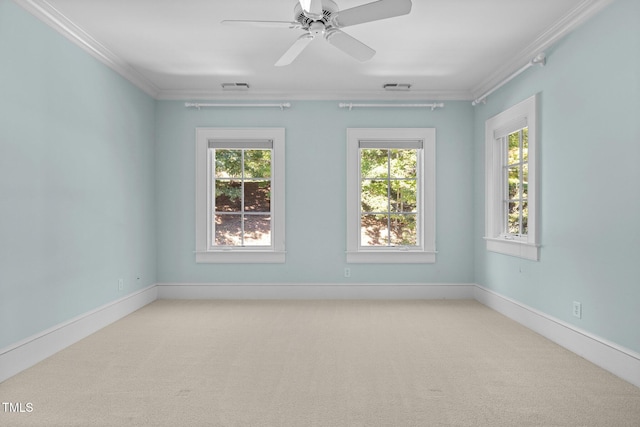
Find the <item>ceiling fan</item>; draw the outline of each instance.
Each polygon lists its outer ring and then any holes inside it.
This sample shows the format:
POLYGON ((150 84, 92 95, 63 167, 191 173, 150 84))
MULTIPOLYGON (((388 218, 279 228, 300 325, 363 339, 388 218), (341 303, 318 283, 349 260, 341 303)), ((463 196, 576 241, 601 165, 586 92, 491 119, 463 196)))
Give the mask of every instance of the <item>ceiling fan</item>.
POLYGON ((223 20, 222 24, 234 24, 276 28, 300 29, 305 31, 274 65, 279 66, 284 66, 292 63, 311 41, 318 37, 323 36, 329 43, 347 54, 360 61, 370 60, 376 54, 374 50, 341 30, 341 28, 364 23, 408 14, 412 6, 411 0, 380 0, 340 11, 333 0, 299 0, 294 6, 294 21, 265 21, 243 20, 223 20))

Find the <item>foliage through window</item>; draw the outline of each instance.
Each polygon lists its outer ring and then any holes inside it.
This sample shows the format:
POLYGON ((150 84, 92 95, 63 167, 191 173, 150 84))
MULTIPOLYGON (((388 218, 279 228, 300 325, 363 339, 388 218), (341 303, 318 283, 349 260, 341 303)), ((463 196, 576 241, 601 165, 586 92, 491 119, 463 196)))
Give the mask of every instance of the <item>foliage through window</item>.
POLYGON ((504 168, 505 192, 507 196, 504 202, 505 216, 506 217, 504 234, 509 236, 522 237, 528 235, 528 128, 524 127, 502 138, 506 153, 507 159, 504 168))
POLYGON ((418 149, 366 148, 360 148, 361 185, 360 197, 361 207, 361 246, 419 246, 417 230, 418 224, 417 207, 418 185, 417 175, 418 149))
POLYGON ((212 185, 214 189, 214 216, 212 226, 212 236, 211 241, 214 246, 271 246, 271 149, 240 149, 210 148, 213 168, 212 179, 212 185))

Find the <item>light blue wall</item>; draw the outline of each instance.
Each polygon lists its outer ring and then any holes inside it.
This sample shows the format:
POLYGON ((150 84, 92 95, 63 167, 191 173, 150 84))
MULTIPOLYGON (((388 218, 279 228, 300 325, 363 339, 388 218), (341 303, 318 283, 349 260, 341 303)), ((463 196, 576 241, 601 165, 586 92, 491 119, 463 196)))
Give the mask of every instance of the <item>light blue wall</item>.
POLYGON ((619 0, 556 45, 548 54, 547 67, 531 69, 490 97, 486 105, 476 107, 475 120, 475 225, 476 279, 477 283, 592 333, 640 352, 640 275, 637 268, 640 258, 640 121, 640 3, 636 0, 619 0), (533 262, 487 252, 484 248, 484 120, 537 92, 541 92, 541 244, 541 260, 533 262), (572 301, 582 302, 583 319, 572 317, 572 301))
POLYGON ((158 280, 162 282, 211 282, 228 283, 241 282, 336 283, 343 282, 356 283, 471 282, 473 278, 473 248, 468 244, 473 225, 470 217, 473 202, 472 109, 469 102, 447 102, 443 110, 415 109, 411 110, 383 109, 352 110, 340 109, 337 102, 293 101, 291 110, 239 109, 186 109, 183 102, 158 102, 157 125, 158 280), (228 265, 210 264, 196 264, 194 260, 194 162, 195 128, 200 126, 225 127, 284 127, 286 131, 286 220, 287 260, 285 264, 228 265), (437 263, 429 265, 390 265, 350 264, 351 278, 344 278, 346 219, 346 130, 350 127, 435 127, 437 134, 437 263))
POLYGON ((0 0, 0 348, 25 338, 155 282, 154 165, 155 101, 10 1, 0 0), (118 293, 118 278, 125 278, 125 290, 118 293))

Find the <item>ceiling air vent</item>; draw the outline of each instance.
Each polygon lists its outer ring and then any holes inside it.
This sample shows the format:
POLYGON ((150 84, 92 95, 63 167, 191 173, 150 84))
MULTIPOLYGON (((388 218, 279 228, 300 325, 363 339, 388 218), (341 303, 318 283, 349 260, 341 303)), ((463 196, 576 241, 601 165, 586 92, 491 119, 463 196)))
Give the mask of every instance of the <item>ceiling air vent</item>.
POLYGON ((409 91, 411 87, 411 84, 405 83, 389 83, 383 85, 383 89, 389 91, 409 91))
POLYGON ((247 91, 249 88, 249 84, 247 83, 222 83, 222 89, 226 91, 247 91))

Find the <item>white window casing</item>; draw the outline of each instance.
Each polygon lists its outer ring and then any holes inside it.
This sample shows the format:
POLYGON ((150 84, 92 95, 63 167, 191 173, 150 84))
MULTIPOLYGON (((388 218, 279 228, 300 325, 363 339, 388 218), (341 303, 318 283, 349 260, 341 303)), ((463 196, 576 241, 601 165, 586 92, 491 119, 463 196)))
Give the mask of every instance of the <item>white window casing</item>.
POLYGON ((196 156, 195 174, 196 202, 195 211, 196 215, 195 258, 197 263, 284 263, 286 254, 285 249, 285 169, 284 165, 285 153, 285 128, 196 128, 196 156), (226 148, 249 149, 272 148, 271 161, 271 246, 240 247, 226 246, 219 248, 212 243, 211 223, 214 213, 211 186, 212 169, 209 148, 226 148))
POLYGON ((539 145, 538 122, 538 116, 537 112, 539 95, 536 94, 486 121, 485 132, 485 231, 486 250, 536 261, 539 257, 539 208, 538 179, 537 175, 538 165, 537 149, 539 145), (504 137, 525 127, 528 128, 528 187, 527 191, 528 213, 528 231, 526 235, 520 236, 513 236, 505 232, 507 218, 503 205, 507 196, 505 192, 505 177, 503 171, 506 156, 502 141, 504 137))
POLYGON ((434 128, 348 128, 347 133, 347 211, 346 262, 351 263, 436 263, 436 241, 435 237, 436 225, 435 215, 436 191, 435 154, 436 133, 434 128), (418 244, 414 246, 365 246, 361 244, 361 210, 360 191, 361 179, 360 148, 400 148, 417 149, 418 154, 417 235, 418 244))

